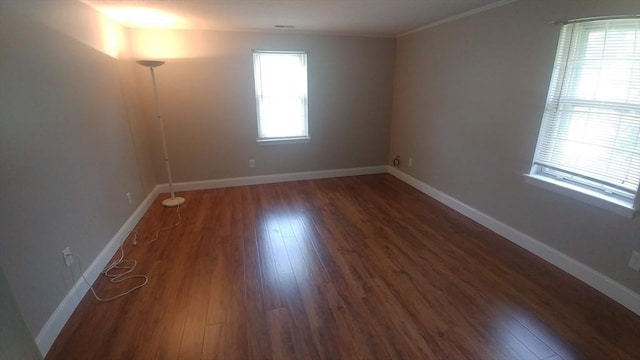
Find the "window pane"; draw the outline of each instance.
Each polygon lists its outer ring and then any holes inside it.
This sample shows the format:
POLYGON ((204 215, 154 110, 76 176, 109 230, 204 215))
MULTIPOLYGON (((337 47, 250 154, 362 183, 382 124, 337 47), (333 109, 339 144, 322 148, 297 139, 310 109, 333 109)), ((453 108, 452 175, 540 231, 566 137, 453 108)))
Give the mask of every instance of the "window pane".
POLYGON ((593 190, 599 191, 608 196, 627 199, 629 204, 633 203, 640 181, 640 20, 634 19, 599 21, 571 24, 563 27, 538 144, 531 174, 545 175, 593 190))
POLYGON ((306 132, 303 121, 299 121, 304 118, 304 103, 299 98, 295 98, 276 96, 266 96, 259 102, 260 120, 260 129, 261 137, 289 137, 304 136, 306 132))
POLYGON ((258 139, 297 137, 308 137, 307 122, 307 81, 306 54, 302 53, 267 52, 254 52, 254 65, 258 122, 258 139))

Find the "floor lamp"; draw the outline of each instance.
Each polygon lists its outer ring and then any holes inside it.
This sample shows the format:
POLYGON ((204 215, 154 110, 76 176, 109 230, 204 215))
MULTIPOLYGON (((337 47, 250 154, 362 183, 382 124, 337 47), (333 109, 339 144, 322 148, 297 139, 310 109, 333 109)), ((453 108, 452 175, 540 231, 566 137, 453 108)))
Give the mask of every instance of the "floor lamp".
POLYGON ((160 125, 161 135, 164 159, 168 180, 170 194, 170 198, 164 200, 162 203, 165 207, 174 207, 182 205, 186 200, 182 197, 176 197, 173 190, 173 186, 172 175, 169 158, 162 115, 158 94, 154 68, 163 65, 165 61, 143 60, 139 60, 137 63, 150 69, 153 86, 153 91, 157 117, 160 125))

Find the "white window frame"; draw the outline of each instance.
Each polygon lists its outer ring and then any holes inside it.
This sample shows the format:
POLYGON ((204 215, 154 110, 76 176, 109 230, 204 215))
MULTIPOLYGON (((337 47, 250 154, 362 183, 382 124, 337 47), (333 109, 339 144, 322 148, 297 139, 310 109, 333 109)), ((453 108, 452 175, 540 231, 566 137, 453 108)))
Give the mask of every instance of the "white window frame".
MULTIPOLYGON (((260 144, 276 144, 284 142, 289 143, 303 143, 310 142, 308 122, 308 75, 307 58, 308 52, 304 51, 282 51, 260 50, 253 50, 253 63, 257 121, 257 142, 260 144), (264 55, 294 55, 299 59, 304 69, 304 79, 298 79, 303 85, 297 84, 300 92, 297 96, 302 107, 301 112, 301 122, 302 130, 296 134, 288 135, 270 135, 263 131, 264 127, 262 123, 266 117, 261 111, 266 101, 264 100, 263 91, 262 69, 260 63, 260 57, 264 55)), ((282 96, 293 96, 290 94, 282 94, 282 96)))
MULTIPOLYGON (((572 42, 574 31, 581 31, 580 24, 587 21, 577 21, 563 25, 557 52, 543 120, 530 173, 525 175, 527 182, 609 210, 627 217, 632 217, 640 208, 640 184, 636 187, 635 192, 627 190, 632 195, 617 195, 603 182, 598 179, 593 179, 583 174, 572 173, 571 169, 559 168, 557 172, 542 153, 549 150, 542 150, 544 142, 547 147, 551 144, 558 145, 549 141, 545 137, 558 128, 552 127, 552 123, 557 123, 571 124, 570 115, 561 118, 557 110, 566 103, 578 101, 584 103, 585 107, 594 107, 602 105, 604 101, 565 97, 564 86, 566 79, 574 80, 569 73, 567 65, 568 58, 582 60, 583 53, 575 54, 581 50, 587 51, 572 42), (597 101, 600 105, 591 105, 597 101)), ((633 124, 640 120, 640 104, 631 99, 631 104, 625 103, 624 107, 629 107, 631 116, 634 116, 633 124)), ((640 21, 637 17, 630 17, 626 19, 606 20, 592 20, 588 21, 609 21, 611 25, 613 21, 640 21)), ((639 49, 634 48, 633 57, 635 67, 639 49)), ((631 84, 636 86, 640 87, 640 84, 631 84)))

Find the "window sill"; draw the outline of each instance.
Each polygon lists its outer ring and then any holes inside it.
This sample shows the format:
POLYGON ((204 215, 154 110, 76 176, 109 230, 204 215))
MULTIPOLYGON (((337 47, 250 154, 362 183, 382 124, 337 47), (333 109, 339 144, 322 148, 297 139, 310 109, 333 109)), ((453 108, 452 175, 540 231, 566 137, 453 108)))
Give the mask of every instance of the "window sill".
POLYGON ((259 145, 266 145, 287 144, 291 144, 306 143, 310 142, 311 138, 309 137, 293 137, 289 138, 269 138, 257 139, 258 146, 259 145))
POLYGON ((525 181, 530 184, 561 194, 604 209, 623 216, 627 218, 632 218, 636 212, 632 204, 623 201, 615 198, 609 197, 597 192, 582 188, 578 186, 558 181, 548 177, 532 174, 525 174, 525 181))

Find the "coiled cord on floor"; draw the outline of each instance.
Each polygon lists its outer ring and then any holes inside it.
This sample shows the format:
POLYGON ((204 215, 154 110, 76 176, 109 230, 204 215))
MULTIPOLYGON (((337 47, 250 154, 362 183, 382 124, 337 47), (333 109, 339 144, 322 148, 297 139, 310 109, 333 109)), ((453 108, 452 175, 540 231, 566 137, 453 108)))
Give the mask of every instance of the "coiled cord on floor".
MULTIPOLYGON (((79 255, 75 253, 70 253, 66 256, 72 256, 77 258, 81 276, 84 281, 89 287, 95 299, 102 302, 106 302, 120 298, 131 293, 136 290, 141 288, 147 284, 150 279, 145 275, 127 275, 133 272, 137 264, 137 260, 126 260, 125 257, 124 245, 132 233, 133 235, 132 241, 133 245, 137 245, 139 232, 133 229, 121 242, 119 248, 120 256, 102 269, 101 274, 109 278, 111 283, 118 283, 132 279, 143 279, 143 282, 124 292, 110 297, 104 298, 100 297, 96 292, 93 286, 86 278, 83 271, 82 261, 79 255), (121 270, 123 272, 117 272, 121 270)), ((168 230, 177 226, 182 222, 180 210, 180 206, 176 206, 176 211, 178 220, 175 224, 158 229, 155 233, 151 240, 142 245, 148 245, 158 240, 160 232, 168 230)))
POLYGON ((118 294, 110 297, 104 298, 100 297, 96 292, 92 284, 88 281, 83 272, 82 259, 78 254, 70 253, 70 255, 78 259, 78 262, 81 276, 86 284, 88 285, 93 295, 98 301, 105 302, 119 298, 128 294, 146 285, 149 279, 146 275, 129 275, 135 268, 137 264, 137 260, 125 260, 124 245, 128 237, 121 242, 119 249, 120 253, 120 257, 109 264, 101 271, 101 274, 110 278, 112 283, 118 283, 127 280, 137 278, 143 279, 142 283, 137 285, 123 293, 118 294), (114 270, 119 270, 125 268, 124 272, 116 274, 113 273, 114 270))

